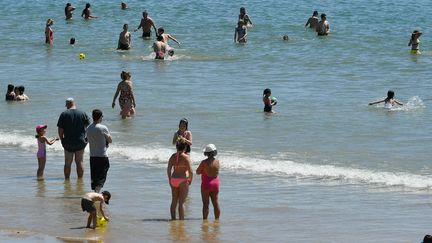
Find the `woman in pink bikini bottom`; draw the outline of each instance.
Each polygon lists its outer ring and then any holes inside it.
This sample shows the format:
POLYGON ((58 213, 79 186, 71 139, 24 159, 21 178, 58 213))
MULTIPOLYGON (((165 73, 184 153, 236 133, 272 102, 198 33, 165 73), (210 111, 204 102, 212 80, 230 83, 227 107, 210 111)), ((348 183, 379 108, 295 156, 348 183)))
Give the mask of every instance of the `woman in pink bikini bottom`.
POLYGON ((167 170, 167 174, 172 193, 172 200, 170 209, 171 215, 171 219, 174 220, 176 219, 176 208, 178 203, 179 218, 180 220, 184 220, 184 203, 188 193, 188 188, 192 181, 193 177, 193 173, 192 171, 190 157, 184 152, 186 148, 186 144, 182 143, 176 143, 177 152, 172 155, 169 160, 167 170))
POLYGON ((219 219, 220 215, 220 210, 218 201, 219 185, 219 177, 218 177, 220 165, 219 160, 214 157, 217 155, 217 150, 215 144, 209 144, 203 149, 204 155, 208 157, 207 159, 202 161, 196 171, 197 175, 201 175, 202 184, 201 182, 201 193, 203 205, 203 209, 202 211, 203 215, 203 219, 207 219, 209 212, 209 203, 210 199, 211 199, 214 210, 215 219, 219 219))

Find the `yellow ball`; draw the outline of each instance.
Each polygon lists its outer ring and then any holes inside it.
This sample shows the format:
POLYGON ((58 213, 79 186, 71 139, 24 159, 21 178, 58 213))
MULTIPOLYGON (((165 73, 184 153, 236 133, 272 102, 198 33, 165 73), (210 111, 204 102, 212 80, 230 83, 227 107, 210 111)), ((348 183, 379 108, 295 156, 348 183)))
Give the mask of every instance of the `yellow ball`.
POLYGON ((107 225, 107 222, 104 217, 98 217, 97 220, 97 226, 99 227, 103 227, 107 225))
POLYGON ((82 60, 86 58, 86 55, 84 53, 80 53, 79 55, 79 59, 82 60))

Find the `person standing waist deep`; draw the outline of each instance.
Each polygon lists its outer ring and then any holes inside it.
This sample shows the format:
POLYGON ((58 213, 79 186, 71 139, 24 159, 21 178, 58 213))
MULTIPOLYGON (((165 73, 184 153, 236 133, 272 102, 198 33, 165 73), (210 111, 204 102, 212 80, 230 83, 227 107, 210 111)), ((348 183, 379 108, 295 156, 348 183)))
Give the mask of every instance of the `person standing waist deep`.
POLYGON ((83 162, 83 158, 84 150, 87 144, 86 137, 85 139, 86 128, 89 124, 89 118, 86 113, 81 111, 76 108, 75 102, 73 98, 68 98, 66 101, 66 106, 67 110, 61 113, 57 124, 58 130, 58 134, 64 149, 65 162, 64 169, 64 175, 66 180, 70 179, 71 168, 71 164, 75 156, 76 167, 78 179, 82 178, 84 173, 83 162))
POLYGON ((99 193, 104 185, 107 175, 110 166, 108 157, 106 152, 108 147, 111 142, 112 144, 112 138, 107 127, 101 124, 103 116, 103 114, 101 110, 96 109, 92 111, 93 122, 87 129, 87 137, 90 149, 90 163, 91 185, 91 189, 99 193))

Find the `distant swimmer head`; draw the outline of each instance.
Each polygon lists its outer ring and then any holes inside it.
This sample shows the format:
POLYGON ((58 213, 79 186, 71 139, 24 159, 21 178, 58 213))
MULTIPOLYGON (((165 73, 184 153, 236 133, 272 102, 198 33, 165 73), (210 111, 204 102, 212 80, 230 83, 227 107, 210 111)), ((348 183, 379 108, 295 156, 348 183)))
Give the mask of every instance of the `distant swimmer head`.
POLYGON ((12 92, 14 89, 14 85, 10 84, 8 84, 7 92, 8 90, 8 92, 12 92))
POLYGON ((217 149, 215 145, 213 144, 208 144, 208 146, 207 144, 203 150, 204 155, 210 157, 208 156, 213 156, 213 157, 217 155, 217 149))
POLYGON ((147 10, 144 10, 142 14, 144 18, 147 18, 148 14, 147 10))
POLYGON ((74 45, 75 43, 75 38, 71 37, 73 38, 70 38, 70 45, 74 45))
POLYGON ((128 8, 128 6, 125 2, 121 2, 121 9, 123 9, 123 10, 128 8))
POLYGON ((271 95, 271 89, 267 88, 263 91, 263 96, 267 95, 271 95))
POLYGON ((123 26, 123 30, 128 30, 128 24, 124 24, 123 26))
POLYGON ((414 30, 412 33, 412 37, 417 36, 423 35, 421 34, 423 33, 418 30, 414 30))
POLYGON ((245 7, 240 7, 240 12, 241 14, 245 14, 246 12, 246 11, 245 7))
POLYGON ((394 91, 390 90, 388 90, 387 95, 387 99, 393 99, 394 97, 394 91))
POLYGON ((324 13, 321 14, 321 19, 326 19, 326 14, 324 13))
POLYGON ((85 9, 86 8, 90 8, 91 7, 90 3, 86 3, 85 9))
POLYGON ((288 35, 284 35, 283 38, 284 41, 288 41, 289 39, 288 35))
POLYGON ((314 14, 312 15, 317 17, 318 15, 318 11, 315 10, 313 13, 314 14))
POLYGON ((18 91, 20 95, 24 94, 25 88, 24 86, 18 86, 18 91))
POLYGON ((46 23, 47 26, 51 26, 54 22, 53 19, 49 18, 46 23))

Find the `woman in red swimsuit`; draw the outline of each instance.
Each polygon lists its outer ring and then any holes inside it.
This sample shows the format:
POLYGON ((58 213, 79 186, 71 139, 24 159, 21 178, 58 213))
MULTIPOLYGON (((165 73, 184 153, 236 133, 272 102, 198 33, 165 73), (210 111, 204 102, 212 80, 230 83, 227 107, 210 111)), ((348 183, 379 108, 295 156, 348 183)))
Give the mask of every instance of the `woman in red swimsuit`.
POLYGON ((219 219, 220 215, 220 210, 218 200, 219 184, 220 184, 218 175, 220 167, 219 160, 214 157, 217 155, 217 150, 215 144, 209 144, 203 149, 204 155, 208 157, 207 159, 202 161, 196 171, 197 175, 201 175, 202 184, 201 185, 201 193, 203 205, 202 213, 203 215, 203 219, 207 219, 209 212, 209 199, 211 199, 214 210, 215 219, 219 219))
POLYGON ((185 153, 184 153, 186 146, 184 143, 177 143, 176 146, 177 152, 172 155, 169 160, 167 170, 167 174, 169 183, 171 187, 172 195, 172 201, 170 209, 171 215, 171 219, 174 220, 176 219, 176 208, 178 203, 179 219, 184 221, 184 203, 186 199, 188 192, 189 186, 192 182, 193 176, 190 157, 185 153))

